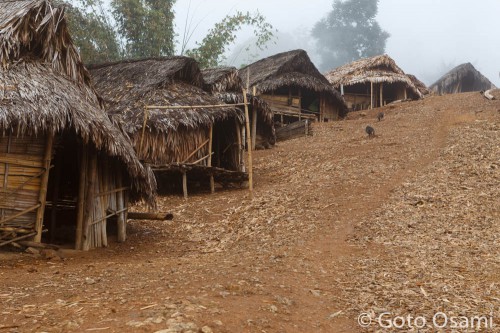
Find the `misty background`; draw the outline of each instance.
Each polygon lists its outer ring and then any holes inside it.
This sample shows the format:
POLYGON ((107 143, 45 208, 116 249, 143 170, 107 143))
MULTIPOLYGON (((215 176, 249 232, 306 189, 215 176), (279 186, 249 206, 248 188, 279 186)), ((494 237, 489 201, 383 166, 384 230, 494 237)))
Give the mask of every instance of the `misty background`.
MULTIPOLYGON (((426 84, 430 85, 452 68, 462 63, 469 62, 492 82, 500 88, 500 41, 496 32, 500 30, 500 0, 482 0, 481 3, 462 0, 422 0, 418 1, 380 0, 377 20, 383 29, 391 34, 387 42, 386 51, 406 73, 415 75, 426 84)), ((175 16, 175 29, 178 34, 176 46, 179 51, 185 28, 191 35, 187 47, 196 47, 196 41, 200 41, 214 24, 237 10, 254 12, 258 10, 277 30, 275 39, 262 51, 252 45, 253 28, 244 28, 239 32, 237 41, 226 54, 226 64, 237 67, 277 53, 299 48, 307 51, 311 59, 322 72, 332 68, 322 68, 315 41, 310 34, 314 25, 332 9, 333 0, 297 1, 255 0, 251 2, 240 0, 178 0, 174 6, 175 16)))

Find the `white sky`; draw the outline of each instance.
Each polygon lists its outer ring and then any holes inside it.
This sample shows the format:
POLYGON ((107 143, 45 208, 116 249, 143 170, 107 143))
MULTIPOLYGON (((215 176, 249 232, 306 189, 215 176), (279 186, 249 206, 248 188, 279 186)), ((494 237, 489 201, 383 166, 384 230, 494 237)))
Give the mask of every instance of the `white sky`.
MULTIPOLYGON (((391 34, 385 52, 392 57, 405 72, 414 74, 427 84, 431 84, 450 68, 465 62, 471 62, 478 70, 500 88, 500 38, 498 32, 500 28, 500 0, 469 1, 465 0, 380 0, 378 20, 383 29, 391 34)), ((193 27, 198 24, 188 47, 195 46, 194 42, 201 40, 210 28, 228 14, 233 13, 237 10, 253 12, 258 9, 279 32, 299 36, 289 49, 298 48, 306 49, 313 61, 318 61, 307 35, 313 25, 330 11, 334 0, 285 0, 177 0, 174 8, 176 16, 176 30, 181 41, 190 2, 191 7, 189 16, 193 27)), ((244 29, 239 35, 236 43, 243 42, 251 36, 252 29, 244 29)))

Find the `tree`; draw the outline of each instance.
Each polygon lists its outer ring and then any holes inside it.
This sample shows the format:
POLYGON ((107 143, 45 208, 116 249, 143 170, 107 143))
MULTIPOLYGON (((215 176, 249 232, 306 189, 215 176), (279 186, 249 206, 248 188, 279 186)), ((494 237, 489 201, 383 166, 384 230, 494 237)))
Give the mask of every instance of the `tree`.
POLYGON ((201 42, 197 48, 186 51, 187 55, 196 59, 202 68, 209 67, 213 67, 218 65, 226 59, 224 55, 227 47, 233 43, 237 37, 236 32, 240 30, 243 25, 249 25, 254 27, 254 33, 257 38, 255 44, 258 48, 262 50, 267 42, 271 40, 273 36, 273 26, 265 21, 265 17, 258 12, 252 14, 248 12, 244 13, 238 11, 236 14, 227 16, 220 22, 215 24, 214 28, 212 28, 201 42))
POLYGON ((335 0, 333 4, 333 9, 328 13, 326 17, 317 23, 314 27, 312 33, 318 44, 318 51, 322 60, 321 69, 326 70, 334 68, 361 58, 374 56, 384 53, 387 39, 389 38, 390 34, 383 30, 375 19, 378 11, 378 0, 335 0))
POLYGON ((70 31, 72 32, 72 37, 80 52, 82 59, 88 63, 99 63, 113 61, 118 59, 122 56, 116 33, 106 17, 100 0, 77 0, 72 4, 67 4, 66 11, 70 31))
POLYGON ((125 56, 131 58, 163 56, 174 54, 175 49, 174 44, 175 35, 173 22, 174 18, 173 6, 176 0, 114 0, 111 2, 113 9, 113 15, 117 23, 118 30, 125 41, 124 46, 125 56))

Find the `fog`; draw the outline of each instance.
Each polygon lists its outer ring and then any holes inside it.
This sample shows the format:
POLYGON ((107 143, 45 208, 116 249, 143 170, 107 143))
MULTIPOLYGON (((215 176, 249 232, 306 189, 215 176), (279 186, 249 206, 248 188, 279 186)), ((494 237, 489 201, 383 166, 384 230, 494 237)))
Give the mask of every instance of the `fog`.
MULTIPOLYGON (((500 87, 500 39, 497 34, 500 29, 500 0, 484 0, 477 2, 462 0, 422 0, 416 1, 380 0, 377 19, 383 29, 392 34, 387 42, 386 53, 393 58, 405 72, 413 74, 429 85, 450 69, 462 63, 469 62, 498 87, 500 87)), ((178 51, 182 40, 187 18, 192 36, 187 47, 196 47, 195 41, 200 41, 210 28, 228 14, 236 13, 236 10, 253 12, 257 10, 278 30, 276 44, 270 44, 267 51, 259 55, 256 50, 246 52, 243 47, 249 45, 252 34, 252 28, 245 28, 239 32, 237 42, 226 54, 228 64, 235 66, 251 62, 274 53, 299 48, 305 49, 313 61, 319 66, 320 60, 315 53, 315 45, 309 34, 315 23, 331 11, 333 0, 296 1, 256 0, 251 2, 240 0, 177 0, 174 8, 176 16, 175 26, 178 33, 178 51)))

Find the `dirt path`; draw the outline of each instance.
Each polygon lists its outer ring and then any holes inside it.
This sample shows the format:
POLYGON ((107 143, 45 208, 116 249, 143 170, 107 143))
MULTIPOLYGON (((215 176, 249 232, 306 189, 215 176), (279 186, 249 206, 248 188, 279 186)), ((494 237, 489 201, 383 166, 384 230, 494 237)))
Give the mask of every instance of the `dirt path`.
POLYGON ((281 143, 272 150, 258 152, 255 163, 255 193, 252 199, 245 190, 221 191, 214 195, 195 195, 186 202, 178 197, 163 197, 159 204, 176 215, 174 222, 131 222, 128 241, 123 244, 113 244, 110 248, 69 255, 64 261, 35 259, 25 254, 0 262, 0 330, 17 332, 38 331, 61 332, 69 331, 146 332, 168 329, 175 332, 363 332, 356 322, 356 314, 360 309, 354 280, 372 274, 359 265, 366 259, 382 261, 392 256, 385 245, 372 239, 368 227, 360 231, 360 227, 380 218, 386 205, 399 200, 393 194, 403 185, 427 171, 440 157, 448 142, 450 130, 472 123, 477 117, 470 109, 478 105, 488 113, 499 105, 485 102, 479 94, 466 94, 456 97, 439 97, 385 108, 386 119, 377 123, 373 110, 360 119, 317 125, 314 136, 281 143), (363 130, 368 123, 375 126, 377 137, 369 140, 363 130))

